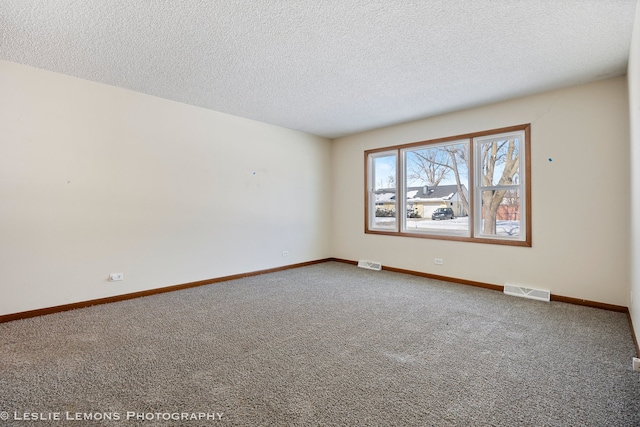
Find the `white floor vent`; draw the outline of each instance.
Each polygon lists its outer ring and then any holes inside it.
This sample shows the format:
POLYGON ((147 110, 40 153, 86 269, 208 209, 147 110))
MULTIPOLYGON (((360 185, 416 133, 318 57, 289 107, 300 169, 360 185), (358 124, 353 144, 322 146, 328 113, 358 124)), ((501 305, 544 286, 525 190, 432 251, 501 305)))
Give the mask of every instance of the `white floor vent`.
POLYGON ((363 260, 359 260, 358 263, 358 267, 377 271, 380 271, 382 267, 381 263, 363 260))
POLYGON ((550 301, 550 291, 523 287, 509 284, 504 284, 504 293, 509 295, 522 297, 539 300, 546 301, 550 301))

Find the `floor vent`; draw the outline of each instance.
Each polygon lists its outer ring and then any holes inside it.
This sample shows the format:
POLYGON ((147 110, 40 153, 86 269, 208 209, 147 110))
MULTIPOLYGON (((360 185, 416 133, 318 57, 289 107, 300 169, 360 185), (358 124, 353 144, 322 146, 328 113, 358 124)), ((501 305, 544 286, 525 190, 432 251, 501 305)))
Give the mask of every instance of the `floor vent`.
POLYGON ((550 301, 550 291, 523 287, 509 284, 505 284, 504 289, 504 293, 509 295, 522 297, 539 300, 546 301, 550 301))
POLYGON ((358 267, 377 271, 380 271, 382 267, 381 263, 363 260, 359 260, 358 263, 358 267))

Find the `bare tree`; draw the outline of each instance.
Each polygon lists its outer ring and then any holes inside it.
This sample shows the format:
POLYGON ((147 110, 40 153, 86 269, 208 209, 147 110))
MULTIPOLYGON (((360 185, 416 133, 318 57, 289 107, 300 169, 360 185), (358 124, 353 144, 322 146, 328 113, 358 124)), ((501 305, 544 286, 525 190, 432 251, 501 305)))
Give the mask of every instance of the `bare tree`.
POLYGON ((459 144, 445 147, 444 150, 446 150, 451 160, 450 166, 453 171, 457 186, 457 190, 464 208, 465 212, 469 213, 469 202, 463 189, 458 164, 459 161, 464 162, 467 172, 469 169, 469 157, 467 151, 467 144, 459 144))
POLYGON ((446 152, 441 148, 431 148, 413 151, 414 158, 410 165, 411 171, 409 178, 420 181, 429 186, 438 186, 441 181, 446 177, 451 170, 451 166, 449 163, 449 158, 446 152))
POLYGON ((387 187, 390 188, 395 188, 395 176, 393 175, 389 175, 387 179, 387 187))
MULTIPOLYGON (((482 182, 482 186, 492 186, 509 185, 513 184, 513 180, 519 169, 519 149, 514 138, 506 140, 498 141, 493 141, 483 145, 481 150, 482 182), (497 182, 494 181, 494 176, 497 167, 502 167, 502 174, 497 182)), ((498 190, 490 190, 482 192, 483 211, 483 234, 496 234, 496 222, 498 210, 507 190, 502 189, 498 190)))

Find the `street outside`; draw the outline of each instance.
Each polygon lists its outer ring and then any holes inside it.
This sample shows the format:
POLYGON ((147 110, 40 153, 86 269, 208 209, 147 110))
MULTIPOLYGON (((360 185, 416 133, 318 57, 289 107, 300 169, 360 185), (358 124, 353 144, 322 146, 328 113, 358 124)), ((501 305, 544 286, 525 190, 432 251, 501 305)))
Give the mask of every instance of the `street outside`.
MULTIPOLYGON (((459 217, 451 220, 442 220, 436 221, 429 218, 406 218, 406 232, 417 231, 467 231, 469 227, 469 217, 459 217)), ((502 236, 518 236, 520 228, 520 220, 497 220, 497 235, 502 236)), ((376 217, 375 224, 379 227, 394 229, 395 225, 395 218, 383 217, 376 217)))

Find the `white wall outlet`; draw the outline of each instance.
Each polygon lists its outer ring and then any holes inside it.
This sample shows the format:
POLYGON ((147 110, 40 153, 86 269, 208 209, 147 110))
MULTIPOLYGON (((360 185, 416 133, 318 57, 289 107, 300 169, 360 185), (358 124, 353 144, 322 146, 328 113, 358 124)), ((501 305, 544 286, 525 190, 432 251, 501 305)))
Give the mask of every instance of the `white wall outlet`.
POLYGON ((640 358, 633 357, 632 365, 633 367, 633 371, 640 372, 640 358))
POLYGON ((123 273, 113 273, 109 275, 109 281, 120 281, 124 280, 124 276, 123 273))
POLYGON ((437 265, 443 265, 444 262, 442 258, 434 258, 434 264, 437 265))
POLYGON ((282 253, 282 257, 288 257, 289 255, 289 251, 283 251, 282 253))

